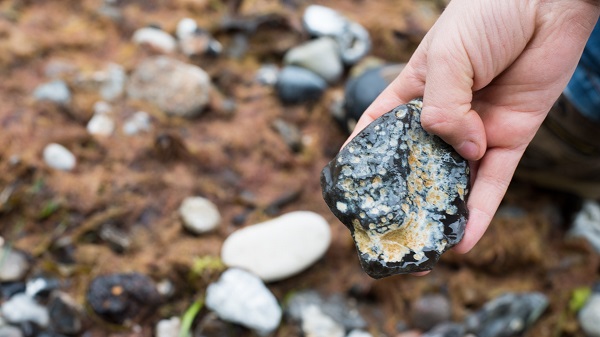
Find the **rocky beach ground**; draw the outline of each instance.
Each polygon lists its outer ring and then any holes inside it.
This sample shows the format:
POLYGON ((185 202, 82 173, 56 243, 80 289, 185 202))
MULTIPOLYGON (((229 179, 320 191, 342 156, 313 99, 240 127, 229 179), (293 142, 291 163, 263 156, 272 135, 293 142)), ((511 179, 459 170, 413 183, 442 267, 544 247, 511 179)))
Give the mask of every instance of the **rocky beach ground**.
MULTIPOLYGON (((343 109, 345 84, 381 64, 405 62, 444 8, 446 1, 333 1, 89 0, 33 1, 7 0, 0 2, 0 318, 0 336, 56 336, 341 336, 490 336, 600 336, 599 254, 600 208, 595 203, 514 181, 486 235, 473 251, 463 256, 447 251, 430 274, 424 277, 405 275, 373 280, 362 271, 351 235, 323 201, 319 179, 321 170, 337 153, 354 121, 345 114, 361 101, 343 109), (316 4, 326 6, 325 19, 306 20, 307 7, 316 4)), ((386 81, 382 73, 358 85, 360 95, 386 81)))

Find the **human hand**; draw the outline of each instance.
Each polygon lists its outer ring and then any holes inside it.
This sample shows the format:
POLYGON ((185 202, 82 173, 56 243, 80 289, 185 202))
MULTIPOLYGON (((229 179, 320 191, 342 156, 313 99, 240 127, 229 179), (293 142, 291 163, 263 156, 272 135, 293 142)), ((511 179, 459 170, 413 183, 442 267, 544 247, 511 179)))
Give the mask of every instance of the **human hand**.
POLYGON ((487 228, 503 197, 521 157, 552 105, 559 96, 571 77, 600 12, 600 2, 592 0, 453 0, 423 40, 401 73, 363 114, 349 140, 375 119, 398 105, 406 103, 414 98, 422 96, 424 100, 421 123, 428 132, 438 135, 457 150, 464 158, 470 161, 472 170, 472 187, 468 202, 470 214, 464 237, 454 250, 465 254, 477 243, 487 228))

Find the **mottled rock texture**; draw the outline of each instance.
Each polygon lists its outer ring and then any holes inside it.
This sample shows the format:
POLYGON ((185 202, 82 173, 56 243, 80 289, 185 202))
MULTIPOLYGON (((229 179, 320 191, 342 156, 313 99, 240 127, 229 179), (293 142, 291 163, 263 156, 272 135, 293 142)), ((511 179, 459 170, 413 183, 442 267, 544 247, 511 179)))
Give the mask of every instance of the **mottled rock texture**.
POLYGON ((399 274, 430 270, 438 260, 441 254, 459 242, 463 236, 468 214, 466 203, 469 186, 469 164, 447 144, 437 137, 426 132, 420 125, 421 100, 417 99, 398 107, 378 118, 348 143, 324 169, 321 178, 324 198, 332 212, 349 228, 356 244, 362 267, 371 277, 378 278, 399 274))

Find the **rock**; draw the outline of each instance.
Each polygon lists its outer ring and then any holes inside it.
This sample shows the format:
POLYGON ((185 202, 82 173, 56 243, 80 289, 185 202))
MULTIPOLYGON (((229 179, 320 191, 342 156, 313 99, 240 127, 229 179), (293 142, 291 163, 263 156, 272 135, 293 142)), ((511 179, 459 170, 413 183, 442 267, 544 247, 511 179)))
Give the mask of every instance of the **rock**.
POLYGON ((181 320, 177 317, 171 317, 173 318, 160 320, 157 324, 156 328, 156 332, 155 337, 178 337, 180 332, 181 324, 181 320))
POLYGON ((413 304, 411 312, 412 322, 414 327, 423 331, 427 331, 439 324, 451 320, 451 305, 447 297, 440 294, 428 294, 421 297, 413 304))
POLYGON ((224 263, 231 267, 240 267, 252 272, 267 282, 284 279, 300 272, 315 263, 327 250, 331 240, 330 225, 318 214, 307 211, 295 211, 262 223, 246 227, 235 232, 226 239, 222 247, 221 256, 224 263))
POLYGON ((467 161, 462 158, 447 144, 437 137, 429 134, 421 128, 419 116, 422 105, 421 100, 413 100, 408 104, 400 106, 385 114, 372 123, 347 144, 334 159, 324 168, 321 177, 324 198, 330 209, 350 230, 355 241, 362 267, 371 277, 378 278, 400 273, 410 273, 432 269, 442 253, 454 246, 462 239, 467 219, 466 201, 469 187, 469 170, 467 161))
POLYGON ((308 290, 295 293, 287 300, 286 313, 292 320, 301 322, 306 311, 310 307, 314 306, 319 308, 326 315, 341 325, 347 330, 365 328, 367 324, 358 311, 356 305, 339 295, 335 294, 324 300, 316 291, 308 290))
POLYGON ((132 116, 126 120, 123 126, 123 131, 125 134, 130 136, 135 135, 141 132, 147 132, 151 130, 152 126, 150 117, 147 112, 142 111, 138 111, 132 116))
POLYGON ((68 335, 75 335, 81 332, 83 326, 81 318, 82 312, 73 298, 72 298, 66 293, 54 291, 48 304, 48 308, 50 320, 50 325, 55 332, 68 335))
POLYGON ((100 276, 92 280, 86 295, 87 301, 95 313, 103 319, 112 323, 121 324, 129 319, 134 319, 152 310, 160 301, 160 297, 153 281, 146 276, 138 273, 127 273, 123 274, 115 274, 100 276))
POLYGON ((519 335, 525 332, 541 315, 545 310, 548 305, 548 300, 546 296, 540 293, 522 293, 521 294, 507 293, 485 304, 483 308, 466 318, 465 323, 467 331, 474 334, 479 337, 507 337, 519 335))
POLYGON ((297 66, 285 66, 280 72, 275 86, 280 100, 285 104, 298 104, 318 100, 326 89, 327 88, 327 84, 324 79, 311 71, 297 66))
POLYGON ((115 127, 115 123, 109 115, 105 114, 95 114, 90 120, 87 125, 87 130, 90 134, 94 135, 103 136, 110 136, 113 132, 115 127))
POLYGON ((244 328, 238 325, 226 322, 220 320, 216 314, 208 312, 195 327, 193 337, 235 337, 240 336, 244 334, 244 328))
POLYGON ((371 48, 371 43, 368 31, 363 27, 357 23, 351 22, 348 26, 347 30, 340 36, 339 35, 336 39, 339 45, 341 58, 344 63, 348 65, 353 65, 367 55, 371 48))
POLYGON ((201 234, 215 229, 219 224, 221 220, 221 216, 217 207, 210 200, 200 197, 187 197, 182 203, 179 209, 179 213, 182 218, 184 227, 191 232, 195 234, 201 234))
POLYGON ((184 117, 194 117, 200 114, 209 101, 210 79, 207 73, 199 67, 181 62, 165 56, 146 59, 137 66, 127 85, 127 92, 130 98, 145 100, 154 104, 166 113, 170 115, 184 117))
POLYGON ((594 292, 589 298, 584 306, 579 312, 577 317, 580 325, 582 329, 585 333, 587 337, 600 337, 600 294, 594 292))
POLYGON ((199 28, 194 20, 189 18, 185 18, 180 20, 177 26, 176 34, 179 41, 179 47, 183 54, 187 56, 192 56, 204 54, 208 54, 217 55, 221 53, 223 49, 222 45, 212 37, 212 35, 206 31, 199 28))
POLYGON ((60 105, 68 105, 71 100, 71 94, 69 89, 67 85, 64 81, 60 80, 56 80, 40 85, 36 88, 33 94, 34 98, 39 101, 50 101, 56 103, 60 105))
POLYGON ((102 225, 98 233, 100 238, 104 241, 109 244, 110 248, 114 251, 118 253, 122 253, 127 251, 131 246, 131 239, 129 234, 111 223, 106 224, 102 225))
POLYGON ((23 293, 19 293, 10 298, 8 301, 4 302, 0 308, 0 314, 10 323, 32 322, 42 327, 47 327, 49 323, 49 314, 47 309, 39 304, 31 297, 23 293))
POLYGON ((213 311, 222 319, 230 322, 239 324, 256 331, 260 334, 267 334, 274 331, 278 326, 281 320, 282 313, 278 303, 275 297, 257 276, 240 269, 229 269, 223 273, 218 281, 209 285, 206 291, 206 304, 209 309, 213 311))
POLYGON ((350 331, 346 337, 373 337, 373 335, 368 332, 361 330, 357 330, 359 329, 350 331))
POLYGON ((575 216, 572 227, 569 231, 567 236, 576 237, 581 237, 588 241, 595 250, 600 254, 600 205, 598 202, 591 200, 585 200, 581 209, 575 216))
POLYGON ((132 40, 135 44, 140 45, 146 45, 157 51, 164 53, 171 53, 175 51, 176 47, 176 42, 174 38, 169 34, 158 28, 152 27, 145 27, 135 31, 133 35, 132 40))
POLYGON ((43 158, 47 165, 54 169, 66 171, 70 171, 74 169, 76 165, 76 159, 74 155, 67 149, 63 145, 52 143, 47 145, 44 149, 43 154, 43 158))
POLYGON ((190 18, 183 18, 178 22, 176 30, 176 37, 181 40, 191 35, 193 35, 198 28, 196 21, 190 18))
POLYGON ((23 333, 19 328, 12 326, 1 326, 0 324, 0 337, 24 337, 23 333))
POLYGON ((302 147, 302 135, 298 127, 283 120, 284 119, 276 118, 272 124, 274 129, 277 131, 284 141, 293 152, 299 152, 302 147))
POLYGON ((442 323, 436 326, 432 329, 423 335, 423 337, 463 337, 465 334, 465 327, 461 324, 446 322, 447 323, 442 323))
POLYGON ((338 120, 345 129, 350 133, 363 113, 379 95, 393 80, 403 69, 404 64, 391 64, 367 70, 356 77, 352 78, 346 82, 344 100, 344 114, 338 120))
POLYGON ((311 40, 301 45, 295 47, 289 50, 284 57, 284 63, 287 65, 295 65, 312 71, 326 80, 330 84, 336 83, 340 78, 343 72, 343 66, 338 51, 338 44, 331 38, 327 37, 324 37, 313 40, 311 40))
POLYGON ((0 301, 8 299, 18 293, 22 293, 26 291, 26 284, 22 282, 0 282, 0 301))
POLYGON ((259 83, 263 85, 267 85, 271 86, 276 84, 279 72, 279 68, 273 64, 267 64, 260 67, 257 71, 255 76, 255 80, 259 83))
POLYGON ((26 256, 22 253, 16 250, 12 249, 5 249, 0 244, 0 282, 10 282, 19 281, 23 280, 25 276, 29 269, 30 265, 28 260, 26 256))
POLYGON ((304 336, 319 337, 345 337, 344 327, 337 323, 330 317, 324 314, 318 306, 309 306, 303 314, 302 325, 302 329, 304 336))
POLYGON ((127 75, 123 67, 117 64, 112 63, 108 65, 106 70, 99 74, 100 84, 100 94, 103 99, 109 101, 113 101, 117 99, 122 96, 125 86, 127 79, 127 75))
POLYGON ((55 278, 40 277, 36 277, 28 280, 26 284, 26 294, 31 297, 41 296, 46 297, 54 290, 60 288, 60 281, 55 278))

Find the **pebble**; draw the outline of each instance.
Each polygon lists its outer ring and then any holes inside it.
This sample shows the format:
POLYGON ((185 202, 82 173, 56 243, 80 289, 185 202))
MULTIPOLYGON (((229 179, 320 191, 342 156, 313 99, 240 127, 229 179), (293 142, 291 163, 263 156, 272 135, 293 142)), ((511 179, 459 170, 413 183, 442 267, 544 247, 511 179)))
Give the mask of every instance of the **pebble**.
POLYGON ((76 335, 82 330, 83 324, 81 318, 82 312, 72 297, 66 293, 58 291, 52 293, 48 306, 50 325, 55 332, 68 335, 76 335))
POLYGON ((598 202, 591 200, 586 200, 583 204, 582 208, 576 215, 573 222, 572 228, 569 230, 568 235, 572 237, 581 237, 588 241, 595 250, 600 254, 600 205, 598 202))
POLYGON ((26 290, 26 284, 22 282, 0 282, 0 297, 1 295, 0 301, 3 300, 8 299, 18 293, 24 293, 26 290))
POLYGON ((577 317, 580 325, 582 329, 588 337, 600 337, 600 294, 594 292, 589 298, 583 308, 579 312, 577 317))
POLYGON ((346 337, 373 337, 373 335, 363 330, 357 330, 359 329, 350 331, 346 337))
POLYGON ((278 76, 280 70, 276 65, 272 64, 265 64, 260 67, 257 71, 255 78, 256 81, 261 84, 264 85, 272 86, 276 84, 278 76))
POLYGON ((179 47, 183 54, 187 56, 191 56, 205 54, 217 55, 221 53, 223 49, 222 45, 216 40, 207 31, 200 29, 195 21, 189 18, 185 18, 180 20, 177 26, 176 35, 179 41, 179 47))
POLYGON ((113 274, 96 277, 90 284, 86 296, 87 302, 95 313, 103 319, 112 323, 121 324, 129 319, 133 319, 150 310, 160 302, 160 296, 153 281, 147 276, 137 273, 126 273, 122 274, 113 274))
POLYGON ((66 171, 70 171, 74 169, 76 165, 76 159, 74 155, 67 149, 63 146, 55 143, 51 143, 44 148, 43 155, 44 160, 48 166, 54 169, 66 171))
POLYGON ((363 27, 357 23, 352 22, 348 25, 348 29, 342 35, 337 37, 336 41, 340 47, 340 53, 342 61, 347 65, 351 65, 355 64, 368 54, 371 48, 371 43, 368 31, 363 27))
POLYGON ((35 90, 33 94, 34 98, 39 101, 50 101, 56 103, 60 105, 68 105, 71 100, 71 94, 69 89, 67 85, 64 81, 60 80, 56 80, 39 85, 35 90))
POLYGON ((239 325, 230 323, 224 321, 219 319, 215 313, 209 312, 199 321, 194 330, 193 337, 237 337, 243 335, 245 332, 243 327, 239 325))
POLYGON ((202 234, 213 230, 218 226, 221 221, 221 216, 216 205, 206 198, 200 197, 187 197, 182 203, 179 209, 179 213, 182 218, 184 227, 191 232, 195 234, 202 234))
POLYGON ((198 28, 196 21, 190 18, 183 18, 178 22, 176 30, 176 35, 179 40, 183 39, 191 35, 193 35, 198 28))
POLYGON ((465 334, 465 327, 461 324, 449 322, 445 322, 438 325, 424 334, 423 337, 463 337, 465 334))
POLYGON ((209 285, 206 291, 206 304, 209 309, 213 311, 223 320, 239 324, 256 331, 261 335, 265 335, 274 331, 279 325, 282 314, 281 309, 275 297, 257 276, 241 269, 232 268, 225 271, 217 282, 209 285))
POLYGON ((104 136, 110 136, 114 131, 115 127, 115 123, 113 119, 109 115, 105 114, 95 114, 89 121, 87 125, 87 130, 91 135, 104 136))
POLYGON ((137 134, 141 132, 147 132, 151 130, 152 126, 151 122, 150 115, 144 111, 138 111, 129 118, 124 122, 123 129, 124 134, 131 136, 137 134))
POLYGON ((454 149, 439 138, 426 132, 420 125, 420 114, 422 102, 419 98, 396 108, 377 119, 350 141, 322 171, 321 182, 324 198, 331 211, 348 227, 355 241, 362 267, 374 279, 401 273, 410 273, 431 270, 442 254, 462 240, 468 212, 466 205, 469 183, 469 171, 468 162, 459 156, 454 149))
POLYGON ((302 147, 302 135, 300 131, 297 126, 278 118, 274 120, 272 124, 274 128, 279 134, 290 149, 294 152, 299 152, 302 147))
POLYGON ((287 301, 286 309, 286 313, 292 320, 301 322, 306 309, 312 306, 316 306, 322 310, 324 314, 328 316, 348 330, 365 328, 367 324, 356 308, 356 304, 351 302, 339 295, 335 294, 326 299, 322 298, 316 291, 310 290, 295 292, 287 301))
POLYGON ((55 278, 40 277, 36 277, 28 280, 26 284, 26 288, 25 292, 28 296, 32 297, 41 296, 47 296, 54 290, 60 288, 60 281, 55 278))
POLYGON ((4 302, 0 308, 0 312, 5 320, 11 323, 20 323, 30 321, 42 327, 47 327, 49 323, 49 314, 47 309, 39 304, 31 297, 23 293, 19 293, 10 298, 8 301, 4 302))
POLYGON ((533 292, 520 294, 510 293, 504 294, 485 304, 483 308, 466 318, 465 323, 468 332, 474 333, 477 337, 507 337, 519 335, 525 332, 538 319, 548 306, 548 300, 546 296, 540 293, 533 292))
POLYGON ((343 66, 338 51, 339 47, 333 39, 328 37, 322 37, 305 43, 291 49, 284 55, 284 64, 298 66, 312 71, 326 80, 330 84, 336 83, 341 78, 343 71, 343 66))
POLYGON ((231 267, 239 267, 249 270, 267 282, 284 279, 294 275, 304 270, 320 259, 327 250, 331 241, 331 234, 329 225, 324 218, 318 214, 307 211, 297 211, 288 213, 274 219, 238 230, 229 236, 224 242, 221 253, 221 257, 224 263, 231 267))
POLYGON ((3 327, 0 323, 0 337, 24 337, 24 335, 22 331, 18 328, 13 326, 8 325, 3 327))
POLYGON ((156 326, 156 332, 155 337, 178 337, 180 332, 181 325, 181 321, 179 317, 173 317, 169 319, 164 319, 159 321, 156 326))
POLYGON ((209 76, 205 71, 196 66, 184 63, 175 59, 164 56, 159 56, 145 60, 138 65, 131 76, 127 86, 127 92, 130 98, 144 100, 154 104, 166 113, 173 116, 188 117, 194 117, 199 115, 209 102, 209 95, 211 84, 209 76))
POLYGON ((344 337, 345 335, 344 327, 336 322, 330 317, 323 313, 319 307, 315 306, 310 306, 305 309, 302 318, 302 323, 301 325, 304 336, 319 337, 344 337))
POLYGON ((127 75, 124 69, 120 64, 110 63, 107 68, 104 72, 100 73, 100 94, 102 98, 107 101, 113 101, 117 99, 122 96, 124 91, 125 85, 127 81, 127 75))
POLYGON ((23 280, 25 276, 29 269, 30 265, 28 260, 26 256, 22 253, 16 250, 12 249, 6 249, 0 246, 0 282, 12 282, 19 281, 23 280))
POLYGON ((451 305, 447 297, 440 294, 427 294, 416 300, 411 309, 412 324, 414 327, 423 331, 427 331, 441 323, 449 321, 451 318, 451 305))
POLYGON ((281 101, 285 104, 298 104, 318 100, 327 88, 327 83, 323 78, 311 71, 297 66, 285 66, 279 73, 275 87, 281 101))
POLYGON ((154 50, 164 53, 171 53, 175 51, 176 47, 176 41, 171 35, 164 31, 158 28, 150 27, 145 27, 139 29, 134 32, 132 39, 133 42, 138 45, 146 45, 150 46, 154 50))
POLYGON ((342 125, 350 133, 363 113, 379 95, 393 80, 403 69, 404 64, 390 64, 366 70, 359 75, 348 80, 345 86, 344 103, 344 114, 337 118, 342 125))

